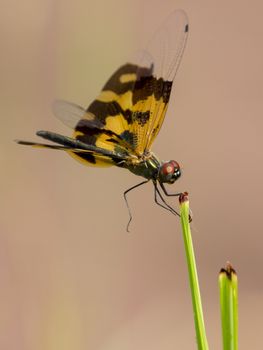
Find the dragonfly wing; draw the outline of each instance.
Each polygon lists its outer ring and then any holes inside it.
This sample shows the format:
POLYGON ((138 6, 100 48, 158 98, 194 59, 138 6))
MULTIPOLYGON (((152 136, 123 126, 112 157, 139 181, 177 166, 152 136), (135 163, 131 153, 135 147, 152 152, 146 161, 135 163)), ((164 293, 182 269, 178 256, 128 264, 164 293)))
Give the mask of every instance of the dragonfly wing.
POLYGON ((140 67, 148 68, 148 74, 141 76, 137 73, 137 78, 134 85, 132 107, 133 111, 132 118, 131 133, 137 136, 137 141, 136 149, 139 154, 149 150, 162 125, 168 105, 172 87, 173 81, 178 70, 184 50, 188 34, 188 20, 186 14, 181 10, 177 10, 170 15, 153 37, 148 46, 147 50, 142 52, 138 62, 138 72, 140 72, 140 67))
MULTIPOLYGON (((166 20, 150 42, 147 49, 137 53, 136 58, 121 67, 115 72, 104 86, 100 94, 92 104, 86 110, 102 122, 104 129, 112 131, 122 139, 124 143, 128 143, 130 152, 137 156, 140 156, 149 150, 163 123, 169 100, 173 81, 179 66, 186 42, 188 31, 188 22, 186 14, 180 10, 172 13, 166 20)), ((105 141, 104 136, 96 139, 97 145, 105 141)), ((88 141, 93 141, 90 137, 88 141)))
MULTIPOLYGON (((117 107, 110 103, 101 105, 97 99, 91 105, 96 107, 92 109, 87 110, 73 103, 62 100, 58 100, 54 102, 53 110, 55 115, 66 125, 74 129, 73 137, 77 140, 86 144, 86 145, 90 145, 119 153, 126 154, 128 150, 132 153, 129 143, 121 136, 116 132, 119 132, 121 127, 107 127, 105 121, 108 118, 116 116, 117 111, 116 110, 117 107)), ((119 115, 119 119, 115 123, 116 126, 120 121, 121 115, 119 115)), ((120 113, 119 108, 117 113, 120 113)))

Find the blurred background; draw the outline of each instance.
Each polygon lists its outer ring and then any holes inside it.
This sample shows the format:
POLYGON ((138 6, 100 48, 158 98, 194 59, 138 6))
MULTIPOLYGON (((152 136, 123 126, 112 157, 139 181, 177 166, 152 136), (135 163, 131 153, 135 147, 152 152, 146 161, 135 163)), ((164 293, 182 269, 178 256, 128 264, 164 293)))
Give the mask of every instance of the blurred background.
MULTIPOLYGON (((2 0, 0 15, 0 63, 1 156, 0 253, 0 348, 8 350, 68 350, 195 349, 195 336, 188 279, 179 220, 154 204, 151 184, 134 191, 128 196, 133 215, 129 235, 126 231, 128 215, 121 193, 141 180, 127 171, 117 168, 87 168, 75 161, 62 152, 26 148, 13 143, 14 139, 36 140, 35 130, 47 129, 71 136, 71 131, 52 116, 51 105, 54 98, 62 98, 86 106, 93 100, 109 76, 139 47, 144 46, 161 22, 176 8, 183 8, 189 16, 190 32, 186 50, 176 80, 165 122, 152 150, 162 159, 175 159, 183 166, 183 177, 172 186, 175 191, 189 191, 194 220, 192 227, 210 349, 221 349, 221 338, 217 279, 219 270, 229 259, 238 272, 240 285, 240 349, 262 349, 263 297, 262 177, 263 47, 262 1, 256 1, 162 0, 140 1, 116 0, 102 1, 2 0)), ((177 199, 172 204, 178 206, 177 199)))

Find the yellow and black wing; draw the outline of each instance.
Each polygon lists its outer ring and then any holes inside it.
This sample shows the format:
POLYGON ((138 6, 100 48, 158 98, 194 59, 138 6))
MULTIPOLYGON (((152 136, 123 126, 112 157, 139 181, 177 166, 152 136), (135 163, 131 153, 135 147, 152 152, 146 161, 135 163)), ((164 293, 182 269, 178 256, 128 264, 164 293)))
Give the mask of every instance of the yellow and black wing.
POLYGON ((45 148, 65 151, 74 158, 87 165, 96 166, 109 166, 116 165, 121 167, 125 166, 125 164, 131 157, 129 146, 116 134, 110 130, 105 130, 101 121, 92 114, 86 111, 81 107, 75 104, 60 100, 55 102, 53 110, 55 115, 68 126, 75 129, 73 138, 48 131, 39 131, 35 134, 45 139, 55 143, 56 144, 47 144, 20 140, 16 140, 17 143, 24 145, 29 145, 36 148, 45 148))
POLYGON ((169 102, 173 81, 179 67, 186 43, 189 29, 187 16, 183 10, 178 10, 170 14, 170 15, 152 38, 145 53, 142 53, 142 62, 139 66, 148 67, 148 75, 141 75, 138 67, 138 76, 134 86, 133 95, 132 117, 133 121, 130 131, 136 135, 137 144, 136 145, 136 151, 141 154, 149 151, 154 140, 161 128, 169 102))
MULTIPOLYGON (((133 150, 130 144, 126 139, 122 132, 121 115, 118 117, 117 105, 109 103, 104 103, 100 105, 98 100, 94 101, 95 105, 100 107, 94 110, 84 109, 78 105, 61 100, 55 102, 53 110, 55 115, 68 126, 74 129, 73 138, 67 138, 67 139, 74 140, 83 146, 89 147, 90 152, 76 152, 76 149, 71 155, 75 158, 89 165, 102 166, 106 166, 115 165, 122 166, 124 162, 133 157, 134 157, 133 150), (115 127, 106 125, 112 117, 113 115, 114 125, 115 127), (107 123, 105 121, 107 118, 107 123)), ((49 137, 50 133, 49 131, 46 136, 49 137)), ((57 139, 53 141, 58 142, 57 139)))
POLYGON ((147 49, 137 54, 137 59, 120 67, 111 77, 105 85, 96 100, 87 108, 86 112, 94 116, 96 120, 101 122, 102 126, 101 134, 94 135, 89 129, 84 126, 86 122, 81 120, 75 128, 75 137, 83 142, 87 142, 105 146, 105 141, 107 142, 107 146, 113 149, 116 142, 120 144, 136 157, 139 157, 149 150, 163 123, 169 100, 173 81, 179 66, 184 49, 188 33, 188 22, 186 14, 180 10, 172 13, 156 33, 149 45, 147 49), (104 130, 110 131, 117 135, 119 140, 109 140, 104 130))

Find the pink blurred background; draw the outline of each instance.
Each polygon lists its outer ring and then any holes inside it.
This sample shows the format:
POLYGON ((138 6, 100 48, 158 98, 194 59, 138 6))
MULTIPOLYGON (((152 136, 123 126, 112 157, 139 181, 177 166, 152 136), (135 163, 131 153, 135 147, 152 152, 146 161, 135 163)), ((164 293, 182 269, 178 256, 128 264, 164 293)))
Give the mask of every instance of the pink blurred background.
POLYGON ((0 18, 0 53, 1 164, 0 307, 0 349, 13 350, 68 350, 195 349, 195 336, 188 279, 179 220, 155 205, 151 184, 133 192, 129 199, 133 214, 130 235, 125 232, 128 216, 122 196, 123 191, 141 180, 128 172, 117 168, 101 169, 84 167, 63 153, 26 148, 15 144, 14 139, 36 140, 34 132, 40 128, 70 135, 71 131, 53 117, 50 106, 55 98, 63 98, 87 107, 110 75, 132 52, 145 43, 167 15, 177 8, 182 8, 188 13, 190 24, 189 40, 178 75, 165 122, 153 149, 163 159, 176 159, 183 167, 183 176, 173 189, 189 191, 193 215, 193 234, 210 349, 221 349, 221 338, 217 278, 219 270, 229 259, 238 272, 240 284, 240 349, 260 349, 262 345, 263 302, 262 191, 263 36, 262 1, 163 1, 159 0, 141 1, 114 0, 90 2, 84 1, 2 0, 0 18))

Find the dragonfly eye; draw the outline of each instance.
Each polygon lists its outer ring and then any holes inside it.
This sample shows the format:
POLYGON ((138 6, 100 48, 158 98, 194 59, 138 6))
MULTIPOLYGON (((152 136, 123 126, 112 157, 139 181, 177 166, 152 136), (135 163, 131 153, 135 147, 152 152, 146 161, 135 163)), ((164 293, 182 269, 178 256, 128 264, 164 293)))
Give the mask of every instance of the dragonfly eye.
POLYGON ((159 174, 159 180, 164 183, 168 183, 171 184, 175 182, 181 175, 180 167, 178 163, 176 161, 172 160, 171 161, 163 163, 160 169, 159 174))

